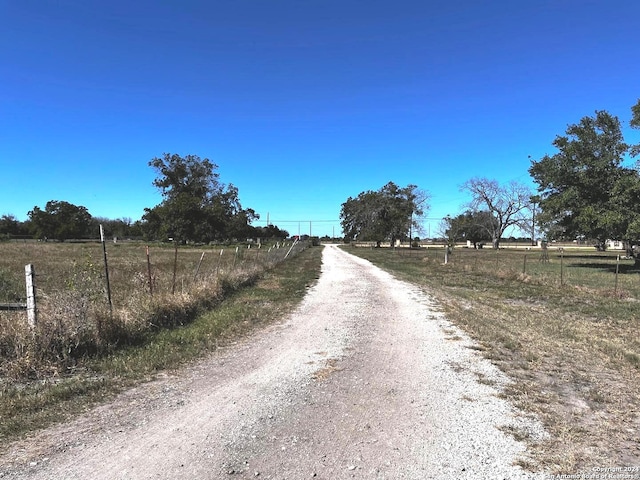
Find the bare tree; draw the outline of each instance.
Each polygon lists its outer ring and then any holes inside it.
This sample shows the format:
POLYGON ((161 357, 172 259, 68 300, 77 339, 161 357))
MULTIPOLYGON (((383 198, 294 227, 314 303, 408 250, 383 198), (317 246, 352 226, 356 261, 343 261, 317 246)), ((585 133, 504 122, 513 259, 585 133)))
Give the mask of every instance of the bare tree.
POLYGON ((529 212, 531 208, 531 200, 532 192, 528 187, 520 183, 513 181, 505 185, 501 185, 495 180, 483 178, 472 178, 462 185, 461 190, 469 192, 473 198, 466 207, 474 211, 487 210, 495 220, 486 225, 492 238, 493 249, 497 249, 501 238, 507 228, 514 226, 524 227, 529 221, 529 212))

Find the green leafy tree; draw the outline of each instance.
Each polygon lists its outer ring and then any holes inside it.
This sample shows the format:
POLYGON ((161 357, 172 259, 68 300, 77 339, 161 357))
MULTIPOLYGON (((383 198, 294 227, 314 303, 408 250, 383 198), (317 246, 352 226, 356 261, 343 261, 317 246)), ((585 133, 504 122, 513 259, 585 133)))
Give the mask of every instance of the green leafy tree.
POLYGON ((258 227, 256 230, 256 236, 261 238, 268 239, 285 239, 289 237, 289 232, 271 224, 264 227, 258 227))
POLYGON ((143 229, 147 238, 172 238, 183 243, 190 241, 197 242, 205 242, 230 238, 244 233, 252 220, 259 218, 252 209, 244 210, 240 205, 237 188, 232 185, 226 186, 220 182, 219 175, 216 171, 218 167, 209 160, 193 155, 182 157, 176 154, 164 154, 162 158, 154 158, 148 164, 156 170, 158 176, 153 183, 162 193, 163 201, 155 207, 146 209, 143 218, 143 229))
MULTIPOLYGON (((634 257, 636 266, 640 266, 640 252, 636 247, 640 238, 640 209, 637 208, 640 203, 640 176, 638 173, 638 164, 636 164, 636 169, 625 169, 614 189, 611 200, 617 220, 616 231, 623 231, 622 238, 626 243, 628 255, 634 257)), ((635 129, 640 129, 640 98, 635 105, 631 108, 632 113, 632 117, 630 121, 630 126, 635 129)), ((632 157, 640 156, 640 143, 630 146, 630 153, 632 157)))
POLYGON ((171 238, 170 228, 169 224, 164 222, 166 209, 162 203, 152 208, 145 208, 144 213, 140 222, 140 227, 144 240, 163 239, 171 238))
POLYGON ((445 218, 446 224, 444 234, 450 243, 470 241, 473 245, 477 249, 478 243, 492 241, 492 233, 497 229, 496 219, 487 211, 477 211, 467 210, 466 212, 453 218, 449 217, 445 218))
MULTIPOLYGON (((632 118, 630 122, 630 126, 635 129, 640 129, 640 98, 632 108, 632 118)), ((632 156, 636 156, 640 155, 640 143, 639 143, 632 146, 630 151, 632 156)))
POLYGON ((635 257, 636 266, 640 264, 640 260, 639 251, 634 248, 640 239, 640 210, 637 209, 640 204, 640 177, 636 171, 631 169, 625 169, 623 173, 614 186, 611 193, 611 197, 608 203, 610 210, 606 218, 605 228, 614 233, 609 238, 622 240, 626 245, 628 255, 635 257))
POLYGON ((349 198, 342 205, 340 216, 342 228, 347 239, 351 240, 376 241, 378 246, 387 239, 393 245, 397 239, 410 238, 413 228, 420 229, 420 221, 428 207, 427 203, 428 195, 423 191, 412 185, 402 188, 390 182, 377 191, 368 191, 360 193, 356 198, 349 198))
POLYGON ((217 240, 236 239, 244 239, 252 236, 252 230, 251 223, 255 220, 259 219, 259 215, 252 209, 244 209, 240 204, 238 188, 230 184, 216 196, 207 210, 207 214, 209 221, 206 227, 210 229, 208 236, 217 240))
POLYGON ((224 230, 227 232, 226 239, 242 239, 258 237, 260 235, 256 233, 256 228, 251 225, 253 221, 258 219, 259 215, 252 209, 248 208, 249 209, 240 209, 231 216, 226 217, 224 230))
POLYGON ((39 238, 50 238, 62 241, 75 238, 81 238, 89 233, 89 229, 91 225, 92 218, 85 206, 77 206, 64 201, 52 201, 47 202, 44 211, 36 205, 28 214, 32 231, 35 236, 39 238))
POLYGON ((626 236, 629 224, 629 196, 637 187, 637 172, 622 165, 629 147, 624 141, 618 118, 605 111, 596 111, 595 116, 582 118, 580 122, 569 126, 564 136, 557 136, 553 143, 559 152, 553 155, 546 155, 538 161, 533 161, 529 171, 538 187, 542 212, 539 216, 540 223, 552 226, 566 238, 586 237, 596 240, 599 249, 604 249, 606 239, 621 239, 626 236))
POLYGON ((171 237, 180 242, 193 241, 200 241, 209 236, 211 228, 208 224, 207 211, 211 206, 214 199, 222 190, 216 165, 207 159, 202 159, 194 155, 188 155, 184 158, 176 154, 164 154, 162 158, 155 157, 148 164, 157 171, 157 178, 152 182, 161 192, 163 199, 161 204, 151 209, 146 209, 143 219, 150 224, 146 230, 151 236, 164 237, 171 237))
POLYGON ((249 238, 265 240, 284 240, 290 236, 289 232, 280 228, 272 224, 263 227, 259 227, 249 226, 244 237, 249 238))
POLYGON ((495 180, 484 178, 472 178, 462 185, 461 190, 470 192, 472 199, 468 206, 471 211, 478 211, 483 210, 487 211, 493 220, 487 223, 486 227, 491 237, 493 248, 498 250, 500 241, 507 228, 516 226, 520 227, 524 226, 531 208, 531 191, 524 185, 513 181, 505 185, 501 185, 495 180))
POLYGON ((92 231, 99 232, 99 226, 102 225, 106 237, 115 237, 119 239, 137 236, 133 234, 133 224, 130 218, 115 219, 115 220, 102 217, 93 217, 92 226, 92 231))
POLYGON ((25 222, 21 222, 13 215, 9 214, 5 214, 0 217, 0 237, 10 238, 10 237, 15 236, 28 235, 28 229, 25 222))

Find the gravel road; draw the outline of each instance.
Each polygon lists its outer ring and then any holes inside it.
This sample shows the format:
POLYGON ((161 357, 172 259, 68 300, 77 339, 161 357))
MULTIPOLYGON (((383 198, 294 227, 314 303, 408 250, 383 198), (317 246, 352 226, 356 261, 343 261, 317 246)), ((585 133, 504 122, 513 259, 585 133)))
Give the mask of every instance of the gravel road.
POLYGON ((94 409, 67 424, 48 429, 28 441, 17 443, 0 460, 0 478, 85 479, 143 479, 162 478, 237 479, 248 478, 287 479, 495 479, 544 478, 541 474, 526 473, 515 463, 526 456, 526 446, 504 431, 511 430, 535 439, 546 435, 540 425, 497 396, 507 380, 495 367, 479 356, 471 341, 444 318, 431 298, 416 287, 396 279, 376 267, 333 246, 325 246, 321 276, 300 306, 287 318, 234 345, 221 349, 199 364, 128 391, 111 403, 94 409))

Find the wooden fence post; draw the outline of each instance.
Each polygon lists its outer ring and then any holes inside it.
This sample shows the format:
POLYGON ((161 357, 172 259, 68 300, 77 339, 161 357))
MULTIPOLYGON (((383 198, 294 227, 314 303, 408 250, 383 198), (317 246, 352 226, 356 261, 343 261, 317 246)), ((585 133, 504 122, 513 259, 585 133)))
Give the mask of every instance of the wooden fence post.
POLYGON ((284 257, 285 260, 289 255, 295 246, 298 242, 297 238, 293 243, 288 251, 284 257))
POLYGON ((176 282, 177 270, 177 265, 178 247, 177 243, 174 239, 174 259, 173 270, 172 289, 171 294, 174 295, 175 293, 176 282))
POLYGON ((224 249, 221 249, 216 268, 216 278, 218 277, 219 273, 220 266, 222 259, 222 257, 224 249))
POLYGON ((203 251, 197 266, 193 279, 195 281, 199 272, 201 265, 205 256, 205 252, 203 251))
POLYGON ((34 283, 35 272, 34 268, 32 264, 25 265, 26 292, 27 294, 27 316, 28 324, 31 329, 35 328, 37 321, 36 299, 35 294, 35 281, 34 283))

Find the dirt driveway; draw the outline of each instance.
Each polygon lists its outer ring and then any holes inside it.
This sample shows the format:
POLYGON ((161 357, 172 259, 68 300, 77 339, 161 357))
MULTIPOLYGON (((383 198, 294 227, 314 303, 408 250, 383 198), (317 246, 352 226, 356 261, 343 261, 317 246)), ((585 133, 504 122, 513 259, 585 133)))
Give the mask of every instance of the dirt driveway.
POLYGON ((277 479, 489 479, 540 478, 517 467, 517 461, 526 457, 525 446, 506 430, 536 439, 545 436, 540 426, 497 396, 506 379, 476 352, 468 339, 445 319, 431 299, 415 287, 395 279, 369 263, 328 245, 323 252, 323 273, 302 304, 290 316, 238 344, 221 350, 197 365, 125 392, 110 404, 93 409, 73 422, 44 431, 33 439, 14 445, 0 462, 0 478, 89 479, 162 479, 187 478, 210 479, 260 478, 277 479))

